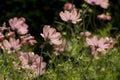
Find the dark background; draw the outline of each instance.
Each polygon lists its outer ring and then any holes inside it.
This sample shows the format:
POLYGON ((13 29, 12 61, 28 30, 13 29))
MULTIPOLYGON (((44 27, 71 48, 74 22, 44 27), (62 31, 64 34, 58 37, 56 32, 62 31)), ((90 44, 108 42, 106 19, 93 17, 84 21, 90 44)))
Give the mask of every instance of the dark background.
MULTIPOLYGON (((75 4, 77 8, 82 4, 84 0, 0 0, 0 25, 4 24, 2 23, 4 22, 8 23, 8 21, 10 18, 17 17, 24 17, 26 18, 26 22, 29 26, 30 33, 36 37, 40 36, 39 35, 42 30, 42 26, 46 24, 50 24, 50 25, 52 24, 54 20, 59 19, 59 13, 63 8, 64 3, 69 2, 71 2, 75 4)), ((112 21, 113 27, 117 28, 118 31, 120 31, 120 0, 115 1, 110 0, 110 12, 112 12, 112 21)))

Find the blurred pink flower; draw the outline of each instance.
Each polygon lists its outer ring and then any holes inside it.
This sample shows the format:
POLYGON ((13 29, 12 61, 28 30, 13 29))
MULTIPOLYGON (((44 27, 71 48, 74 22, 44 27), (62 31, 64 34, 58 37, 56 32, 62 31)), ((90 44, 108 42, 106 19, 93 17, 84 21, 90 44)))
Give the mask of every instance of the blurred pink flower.
POLYGON ((109 0, 99 0, 100 2, 99 3, 100 7, 105 8, 103 9, 107 9, 109 5, 109 0))
POLYGON ((91 38, 86 38, 86 41, 88 45, 93 46, 97 46, 98 42, 98 40, 96 36, 94 36, 94 37, 90 39, 91 38))
POLYGON ((75 5, 71 3, 65 3, 64 6, 64 10, 66 10, 70 11, 74 9, 75 7, 75 5))
POLYGON ((111 20, 111 16, 107 15, 105 15, 104 13, 99 15, 96 17, 102 20, 111 20))
POLYGON ((75 24, 83 19, 80 18, 80 13, 77 12, 77 9, 72 9, 74 10, 70 11, 65 10, 64 13, 62 10, 59 15, 60 15, 61 19, 66 22, 70 21, 71 22, 74 24, 75 24))
POLYGON ((22 18, 13 17, 15 18, 9 20, 9 24, 10 24, 12 30, 18 30, 16 31, 20 34, 26 34, 28 31, 28 26, 25 22, 25 18, 20 17, 22 18))
POLYGON ((2 42, 5 38, 5 37, 0 31, 0 42, 2 42))
POLYGON ((85 0, 88 4, 95 5, 97 3, 95 2, 99 0, 97 0, 85 0))
POLYGON ((45 71, 46 64, 47 63, 43 62, 43 57, 41 56, 36 55, 38 54, 34 54, 34 52, 20 52, 17 56, 21 62, 21 68, 24 69, 28 69, 33 71, 33 75, 31 72, 31 74, 27 74, 31 77, 36 77, 43 74, 45 71))
POLYGON ((4 32, 2 31, 7 30, 7 27, 3 26, 1 27, 0 28, 0 32, 4 32))
POLYGON ((6 34, 7 35, 5 36, 11 38, 9 37, 14 38, 15 38, 15 33, 16 32, 10 31, 6 34))
POLYGON ((84 0, 89 4, 94 5, 98 5, 103 8, 106 9, 108 8, 109 4, 109 0, 84 0))
POLYGON ((53 56, 58 56, 60 54, 58 53, 64 51, 64 45, 61 44, 61 45, 56 46, 55 44, 53 47, 54 49, 53 56))
POLYGON ((21 46, 20 42, 19 44, 19 39, 15 40, 14 38, 10 38, 9 41, 5 39, 3 42, 3 47, 4 45, 5 50, 7 50, 9 54, 14 52, 20 50, 21 46))
POLYGON ((28 44, 33 45, 38 42, 34 39, 34 36, 29 35, 31 34, 27 34, 23 36, 20 36, 21 42, 23 45, 27 45, 28 44))
POLYGON ((4 36, 4 38, 8 37, 6 38, 11 37, 15 37, 15 33, 14 32, 10 30, 10 27, 6 27, 6 24, 4 22, 1 28, 0 26, 0 34, 1 38, 4 36), (3 35, 4 34, 6 35, 3 35))
POLYGON ((93 55, 95 59, 99 59, 101 57, 97 56, 100 54, 96 51, 96 47, 94 46, 90 46, 91 50, 91 54, 93 55))
POLYGON ((98 39, 95 35, 94 37, 90 39, 91 38, 86 38, 87 45, 88 44, 91 48, 92 54, 96 59, 100 58, 98 57, 98 53, 104 53, 108 50, 112 48, 113 48, 113 47, 115 43, 114 39, 110 38, 102 38, 98 39))
POLYGON ((58 46, 54 45, 56 46, 53 46, 55 51, 64 51, 64 47, 62 45, 58 46))
POLYGON ((98 46, 97 44, 98 48, 96 50, 99 52, 105 52, 107 49, 107 47, 108 49, 110 44, 107 44, 107 42, 105 38, 100 38, 98 42, 98 46))
POLYGON ((110 37, 111 38, 106 37, 105 40, 106 38, 106 43, 109 44, 108 49, 108 50, 112 48, 113 48, 116 43, 115 39, 114 39, 110 37))
POLYGON ((57 33, 55 28, 51 28, 49 25, 45 25, 43 29, 43 33, 39 34, 46 40, 50 40, 50 44, 57 45, 59 45, 63 42, 60 40, 61 36, 61 35, 58 31, 57 33))

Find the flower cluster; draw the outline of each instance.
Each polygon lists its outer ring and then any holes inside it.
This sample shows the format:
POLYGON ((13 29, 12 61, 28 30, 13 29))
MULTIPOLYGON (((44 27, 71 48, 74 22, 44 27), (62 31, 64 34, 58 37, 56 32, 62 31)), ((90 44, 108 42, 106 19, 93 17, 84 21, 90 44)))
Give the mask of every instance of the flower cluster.
POLYGON ((94 5, 98 5, 103 8, 106 9, 108 8, 109 4, 109 0, 84 0, 89 4, 94 5))
POLYGON ((64 6, 64 13, 62 10, 59 14, 62 20, 66 22, 70 21, 71 23, 75 24, 83 19, 80 18, 80 14, 81 13, 77 12, 77 10, 73 4, 71 3, 66 3, 64 6))
POLYGON ((8 52, 6 53, 11 54, 18 59, 19 59, 21 64, 19 65, 17 65, 17 63, 13 61, 13 63, 18 70, 23 69, 28 69, 33 71, 33 74, 29 74, 28 72, 29 76, 34 77, 36 77, 43 74, 45 71, 46 64, 47 63, 43 62, 43 57, 33 53, 34 52, 26 52, 27 50, 26 51, 22 49, 26 47, 28 50, 30 47, 30 46, 35 44, 36 43, 38 42, 34 39, 34 37, 29 34, 28 31, 28 26, 25 22, 25 19, 23 18, 19 18, 15 17, 15 18, 9 20, 10 27, 6 27, 6 26, 4 23, 3 26, 0 27, 0 47, 3 51, 4 52, 8 52))
POLYGON ((19 18, 15 17, 15 18, 9 20, 10 27, 6 27, 6 26, 4 23, 2 27, 0 27, 0 36, 1 46, 0 47, 4 50, 2 51, 7 51, 9 54, 14 53, 22 49, 20 48, 25 45, 28 46, 26 45, 30 46, 28 45, 33 45, 38 42, 34 39, 34 37, 29 34, 28 33, 28 26, 25 22, 25 19, 23 18, 19 18))
POLYGON ((112 38, 102 38, 98 39, 95 35, 93 38, 88 38, 87 36, 86 41, 87 43, 90 47, 92 52, 91 52, 93 56, 97 59, 99 59, 99 55, 98 57, 99 53, 104 53, 110 49, 113 48, 113 47, 115 43, 114 39, 112 38))
MULTIPOLYGON (((85 52, 86 52, 89 46, 90 50, 91 56, 92 54, 95 59, 99 59, 101 55, 107 53, 107 51, 108 51, 114 47, 115 43, 116 43, 114 39, 110 37, 109 39, 108 37, 102 38, 98 38, 97 36, 93 36, 92 38, 91 32, 87 31, 89 24, 90 26, 91 27, 96 21, 92 19, 91 19, 93 17, 86 15, 84 16, 87 10, 87 8, 85 12, 81 9, 81 12, 83 12, 83 17, 84 19, 82 24, 78 24, 77 23, 81 21, 81 15, 78 11, 74 4, 70 3, 66 3, 63 8, 64 8, 64 11, 60 11, 59 15, 62 20, 66 22, 70 22, 70 26, 69 23, 66 28, 63 28, 61 25, 67 26, 64 23, 59 25, 58 26, 62 27, 61 31, 62 33, 59 32, 54 28, 49 25, 44 25, 43 28, 43 32, 38 36, 41 36, 44 40, 41 44, 40 42, 40 47, 37 47, 37 50, 40 50, 40 55, 34 53, 33 48, 30 47, 34 47, 33 45, 37 43, 37 42, 34 37, 30 34, 29 33, 28 26, 25 22, 25 18, 22 17, 20 18, 15 17, 10 19, 9 22, 9 26, 7 27, 5 23, 0 27, 0 51, 8 55, 12 55, 14 57, 18 60, 18 62, 13 60, 13 63, 15 67, 15 69, 19 70, 24 71, 23 73, 24 77, 36 78, 36 77, 41 75, 45 73, 47 64, 47 61, 49 66, 54 64, 51 62, 54 61, 60 62, 55 59, 62 59, 64 58, 66 59, 62 60, 67 62, 67 58, 69 62, 77 60, 77 64, 79 59, 80 59, 83 61, 84 61, 83 64, 86 61, 91 61, 87 58, 83 58, 87 56, 85 55, 81 57, 80 55, 85 52), (52 60, 49 60, 60 54, 59 53, 61 52, 66 54, 64 55, 62 55, 62 58, 60 58, 60 56, 57 57, 52 60), (44 53, 49 52, 49 49, 51 49, 52 55, 41 54, 44 53), (46 46, 47 44, 47 48, 49 47, 48 51, 45 51, 46 46), (89 20, 85 21, 84 20, 87 19, 87 17, 91 17, 90 18, 89 20), (46 58, 46 62, 45 63, 44 58, 46 58), (47 59, 47 58, 48 56, 50 59, 47 59), (76 26, 73 24, 77 24, 76 26), (82 51, 82 50, 86 50, 86 51, 82 51), (85 59, 86 60, 82 60, 83 59, 85 59), (94 21, 93 23, 92 20, 94 21), (64 36, 61 35, 63 34, 64 36), (66 53, 71 53, 69 54, 66 53), (72 22, 72 26, 71 24, 72 22), (87 23, 87 27, 86 25, 87 23), (86 45, 87 43, 87 47, 86 45)), ((85 0, 88 4, 97 5, 105 9, 107 9, 109 5, 108 0, 85 0)), ((111 16, 107 16, 109 15, 103 13, 103 14, 98 15, 97 18, 101 20, 111 20, 111 16)), ((96 27, 96 25, 92 26, 94 27, 96 27)), ((53 67, 57 65, 55 63, 55 65, 53 67)), ((97 28, 94 29, 97 30, 97 28)), ((70 65, 72 64, 71 62, 70 65)))

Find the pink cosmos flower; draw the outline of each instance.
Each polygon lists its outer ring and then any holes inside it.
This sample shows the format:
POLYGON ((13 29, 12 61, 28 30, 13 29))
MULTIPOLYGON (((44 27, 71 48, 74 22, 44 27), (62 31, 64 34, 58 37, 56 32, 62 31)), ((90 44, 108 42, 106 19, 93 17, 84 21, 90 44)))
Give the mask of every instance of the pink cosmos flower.
POLYGON ((55 28, 51 28, 49 25, 45 25, 43 29, 43 33, 39 34, 46 40, 50 40, 50 44, 53 45, 51 44, 56 45, 61 45, 62 41, 60 40, 61 36, 61 35, 58 31, 57 33, 55 28))
POLYGON ((77 9, 72 9, 74 10, 70 11, 65 10, 64 13, 62 10, 59 15, 60 15, 61 19, 66 22, 70 21, 71 22, 74 24, 75 24, 83 19, 80 18, 80 13, 77 12, 77 9))
POLYGON ((16 31, 20 34, 26 34, 28 31, 28 26, 25 22, 25 18, 20 17, 22 18, 13 17, 15 18, 9 20, 9 24, 10 24, 12 30, 18 30, 16 31))
POLYGON ((75 5, 71 3, 65 3, 64 6, 64 10, 66 10, 70 11, 74 9, 75 7, 75 5))
POLYGON ((43 57, 41 56, 37 56, 39 55, 32 53, 34 52, 20 52, 17 56, 21 62, 21 68, 24 69, 28 69, 33 71, 33 75, 32 73, 27 75, 31 76, 29 77, 36 77, 43 74, 45 71, 46 64, 47 63, 43 62, 43 57))
POLYGON ((14 52, 20 50, 21 46, 20 42, 19 44, 19 39, 15 40, 17 39, 11 38, 10 37, 9 41, 5 39, 3 42, 3 47, 4 45, 5 50, 7 50, 9 54, 14 52))
POLYGON ((110 44, 107 44, 106 39, 104 38, 100 38, 98 42, 98 46, 97 44, 98 48, 96 50, 99 52, 105 52, 107 49, 107 47, 108 49, 110 44))
POLYGON ((88 44, 91 48, 92 54, 96 59, 100 58, 98 57, 98 53, 102 53, 105 52, 110 49, 113 48, 114 44, 115 44, 113 39, 111 38, 102 38, 98 39, 95 35, 94 37, 90 39, 91 38, 86 38, 87 45, 88 44))
POLYGON ((94 5, 98 5, 103 8, 106 9, 108 8, 109 4, 109 0, 84 0, 89 4, 94 5))
POLYGON ((31 34, 27 34, 23 36, 20 36, 21 42, 23 45, 27 45, 28 44, 33 45, 38 42, 34 39, 34 36, 29 35, 31 34))
POLYGON ((96 17, 102 20, 111 20, 111 16, 107 15, 105 15, 104 13, 99 15, 96 17))

